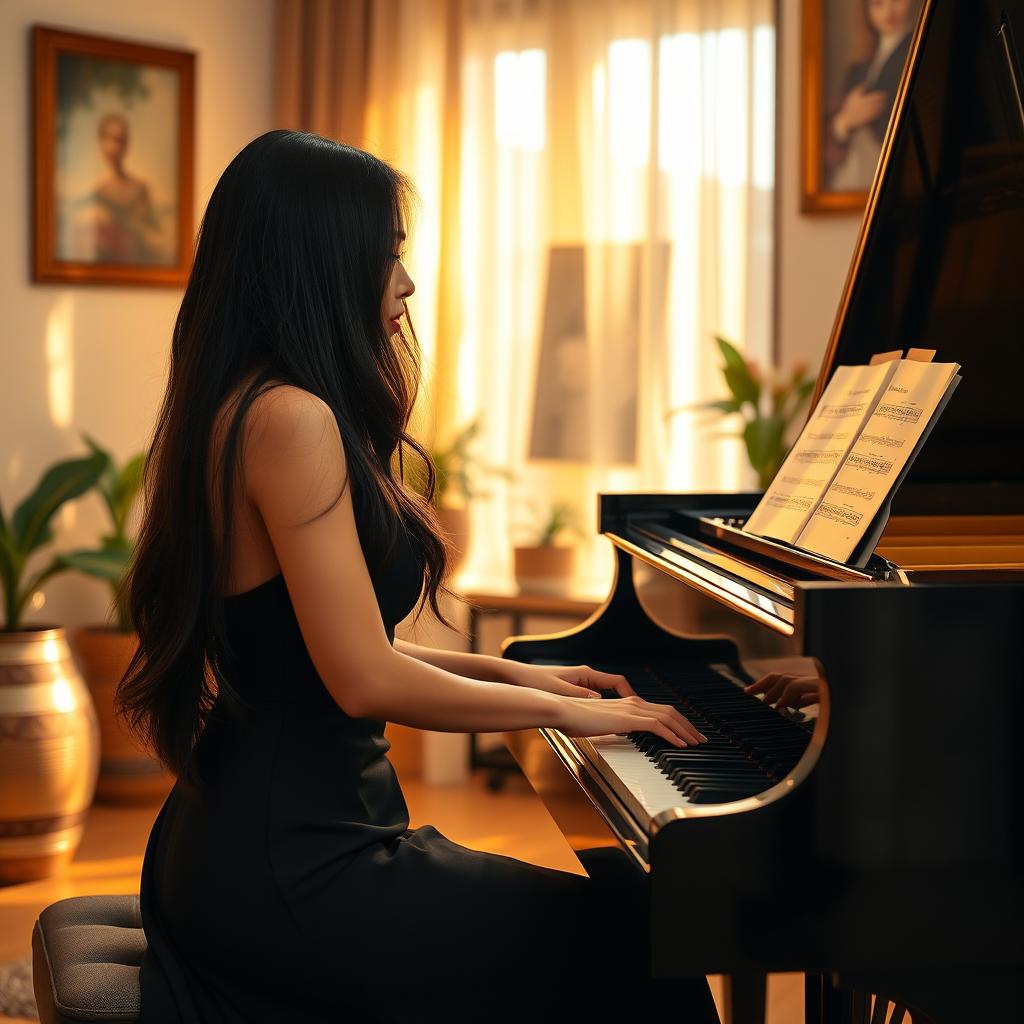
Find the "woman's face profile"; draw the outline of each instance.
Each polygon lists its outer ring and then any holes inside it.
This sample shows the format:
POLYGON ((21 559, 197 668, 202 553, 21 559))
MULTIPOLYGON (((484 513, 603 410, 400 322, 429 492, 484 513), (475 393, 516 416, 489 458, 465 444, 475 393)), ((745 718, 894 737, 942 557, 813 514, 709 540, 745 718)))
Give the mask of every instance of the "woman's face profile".
POLYGON ((867 0, 867 15, 872 28, 881 35, 903 35, 911 30, 915 5, 915 0, 867 0))
POLYGON ((100 121, 98 130, 99 146, 104 159, 111 163, 118 164, 123 158, 126 152, 128 144, 129 129, 127 120, 121 115, 115 113, 105 115, 100 121))
POLYGON ((382 298, 381 313, 384 326, 391 336, 400 330, 399 320, 405 312, 404 301, 415 292, 415 287, 402 261, 405 238, 405 232, 400 230, 395 233, 394 244, 394 259, 390 276, 382 298))

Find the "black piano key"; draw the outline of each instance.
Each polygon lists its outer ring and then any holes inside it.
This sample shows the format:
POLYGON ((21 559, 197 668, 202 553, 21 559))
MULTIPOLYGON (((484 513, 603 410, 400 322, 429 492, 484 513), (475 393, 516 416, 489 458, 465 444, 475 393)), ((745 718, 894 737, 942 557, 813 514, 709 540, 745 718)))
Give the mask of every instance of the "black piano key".
POLYGON ((708 666, 665 666, 593 665, 603 670, 625 675, 639 696, 649 701, 673 706, 708 738, 705 742, 680 747, 645 730, 628 733, 629 740, 686 796, 695 803, 727 802, 763 792, 791 771, 805 751, 810 738, 810 731, 755 696, 744 692, 736 683, 708 666))

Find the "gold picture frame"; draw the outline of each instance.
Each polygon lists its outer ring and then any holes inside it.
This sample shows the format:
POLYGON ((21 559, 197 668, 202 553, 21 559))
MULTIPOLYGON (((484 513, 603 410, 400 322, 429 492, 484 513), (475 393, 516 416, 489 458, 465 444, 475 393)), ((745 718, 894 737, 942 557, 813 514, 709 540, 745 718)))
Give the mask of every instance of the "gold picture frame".
POLYGON ((923 0, 909 0, 893 5, 872 5, 869 0, 803 0, 801 34, 802 91, 802 167, 801 210, 805 213, 861 213, 864 207, 923 0))
POLYGON ((31 264, 33 281, 48 282, 184 286, 190 271, 193 243, 194 53, 113 38, 94 36, 43 25, 32 25, 33 77, 33 232, 31 264))

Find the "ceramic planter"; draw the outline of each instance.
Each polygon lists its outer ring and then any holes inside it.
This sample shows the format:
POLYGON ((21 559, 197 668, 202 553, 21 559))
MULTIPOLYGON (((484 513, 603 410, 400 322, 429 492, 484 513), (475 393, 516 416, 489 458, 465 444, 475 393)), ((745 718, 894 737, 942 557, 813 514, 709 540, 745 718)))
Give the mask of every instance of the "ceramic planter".
POLYGON ((575 550, 572 546, 542 545, 538 546, 518 546, 514 548, 514 575, 521 593, 561 595, 569 591, 574 569, 575 550))
POLYGON ((148 804, 162 802, 173 785, 174 778, 150 752, 139 747, 114 712, 114 693, 137 646, 137 634, 118 631, 111 627, 79 627, 70 633, 75 656, 92 697, 100 726, 101 750, 99 774, 96 791, 96 800, 103 803, 124 804, 148 804))
POLYGON ((79 844, 96 785, 100 750, 99 726, 91 697, 74 660, 63 627, 39 626, 20 630, 0 631, 0 854, 0 883, 21 882, 50 876, 70 862, 79 844))

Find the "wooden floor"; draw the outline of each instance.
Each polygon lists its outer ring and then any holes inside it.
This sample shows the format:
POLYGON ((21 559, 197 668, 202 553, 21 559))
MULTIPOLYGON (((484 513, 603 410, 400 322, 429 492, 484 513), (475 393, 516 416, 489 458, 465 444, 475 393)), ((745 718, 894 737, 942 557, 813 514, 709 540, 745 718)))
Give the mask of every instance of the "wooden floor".
MULTIPOLYGON (((509 779, 502 792, 490 793, 478 772, 463 786, 431 787, 415 779, 402 780, 413 827, 430 822, 455 842, 477 849, 505 854, 548 867, 583 873, 567 843, 526 781, 518 776, 509 779)), ((120 808, 96 805, 90 811, 82 843, 70 868, 60 875, 46 880, 0 888, 0 963, 30 953, 31 928, 41 909, 56 900, 76 895, 138 892, 143 852, 158 807, 120 808)), ((773 975, 769 981, 769 1008, 767 1024, 800 1024, 803 1020, 802 975, 773 975)), ((718 978, 711 978, 713 990, 719 999, 718 978)), ((0 1016, 2 1021, 22 1020, 0 1016)))

